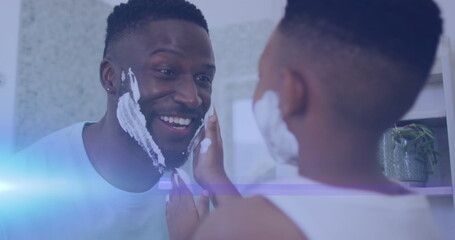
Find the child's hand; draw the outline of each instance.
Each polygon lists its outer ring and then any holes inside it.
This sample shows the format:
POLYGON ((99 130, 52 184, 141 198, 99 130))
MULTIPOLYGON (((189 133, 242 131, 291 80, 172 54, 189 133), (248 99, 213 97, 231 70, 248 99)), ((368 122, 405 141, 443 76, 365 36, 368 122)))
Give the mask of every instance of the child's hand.
POLYGON ((221 181, 218 179, 226 179, 226 174, 224 168, 223 153, 222 138, 221 140, 220 130, 217 117, 216 112, 211 116, 209 116, 208 126, 204 129, 205 133, 205 137, 196 148, 194 152, 193 165, 193 172, 195 180, 204 188, 209 189, 211 188, 206 185, 218 183, 221 181))
POLYGON ((199 197, 197 208, 192 193, 177 173, 173 172, 171 179, 172 183, 172 188, 166 203, 166 216, 169 235, 171 240, 185 240, 190 239, 196 230, 200 222, 209 212, 209 201, 208 192, 204 190, 199 197))

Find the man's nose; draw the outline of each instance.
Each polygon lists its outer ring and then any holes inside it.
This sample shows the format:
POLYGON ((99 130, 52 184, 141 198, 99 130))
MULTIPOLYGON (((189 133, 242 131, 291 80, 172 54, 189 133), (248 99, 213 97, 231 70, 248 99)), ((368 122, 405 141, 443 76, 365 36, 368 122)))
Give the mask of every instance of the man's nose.
POLYGON ((176 93, 174 96, 174 100, 179 103, 183 104, 189 108, 194 109, 198 107, 202 104, 202 100, 199 95, 197 86, 193 79, 189 77, 182 79, 176 87, 176 93))

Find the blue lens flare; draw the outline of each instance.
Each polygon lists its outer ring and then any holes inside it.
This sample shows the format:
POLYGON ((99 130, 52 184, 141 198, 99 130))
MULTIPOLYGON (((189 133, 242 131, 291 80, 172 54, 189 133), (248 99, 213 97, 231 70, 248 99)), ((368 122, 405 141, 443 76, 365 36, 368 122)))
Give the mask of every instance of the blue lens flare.
POLYGON ((42 173, 42 169, 35 163, 31 164, 22 162, 17 159, 4 155, 0 157, 0 215, 14 216, 26 213, 32 209, 45 209, 56 204, 75 197, 80 192, 76 192, 80 189, 77 184, 72 184, 70 178, 58 173, 48 175, 42 173))
POLYGON ((0 182, 0 196, 3 193, 5 193, 14 189, 16 187, 12 184, 7 182, 0 182))

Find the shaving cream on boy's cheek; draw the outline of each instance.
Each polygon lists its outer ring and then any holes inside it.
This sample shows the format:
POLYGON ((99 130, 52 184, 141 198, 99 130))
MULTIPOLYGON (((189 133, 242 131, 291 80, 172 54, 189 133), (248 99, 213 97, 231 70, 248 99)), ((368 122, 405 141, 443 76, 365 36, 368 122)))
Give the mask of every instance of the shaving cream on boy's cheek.
MULTIPOLYGON (((151 136, 146 127, 146 121, 145 117, 140 110, 140 106, 138 102, 140 98, 140 93, 136 77, 130 67, 128 71, 130 91, 127 91, 119 98, 117 110, 117 117, 120 125, 124 131, 128 133, 131 137, 135 139, 152 160, 154 165, 162 173, 166 165, 164 157, 160 149, 151 136)), ((122 86, 124 86, 126 82, 126 77, 124 72, 122 70, 122 86)))
POLYGON ((291 164, 296 164, 298 155, 298 145, 296 137, 290 132, 282 116, 279 106, 279 96, 274 92, 269 90, 264 92, 261 98, 254 105, 254 113, 257 124, 274 159, 279 162, 291 164))

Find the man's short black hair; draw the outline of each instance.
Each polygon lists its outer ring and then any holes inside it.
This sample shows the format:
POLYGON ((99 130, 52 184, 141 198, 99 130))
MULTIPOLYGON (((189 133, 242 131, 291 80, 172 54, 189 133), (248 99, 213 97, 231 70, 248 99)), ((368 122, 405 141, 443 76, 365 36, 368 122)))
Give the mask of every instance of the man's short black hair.
POLYGON ((292 44, 286 44, 289 49, 288 55, 292 55, 297 59, 303 59, 318 73, 330 96, 331 108, 340 118, 350 122, 383 128, 397 120, 410 108, 429 75, 442 31, 442 21, 439 8, 432 0, 288 0, 285 15, 277 29, 292 44))
POLYGON ((123 3, 115 7, 113 11, 107 19, 107 27, 103 57, 105 56, 109 45, 124 35, 140 28, 151 21, 166 20, 184 20, 198 25, 204 29, 207 33, 209 32, 207 23, 201 11, 194 5, 184 0, 130 0, 126 3, 123 3))

